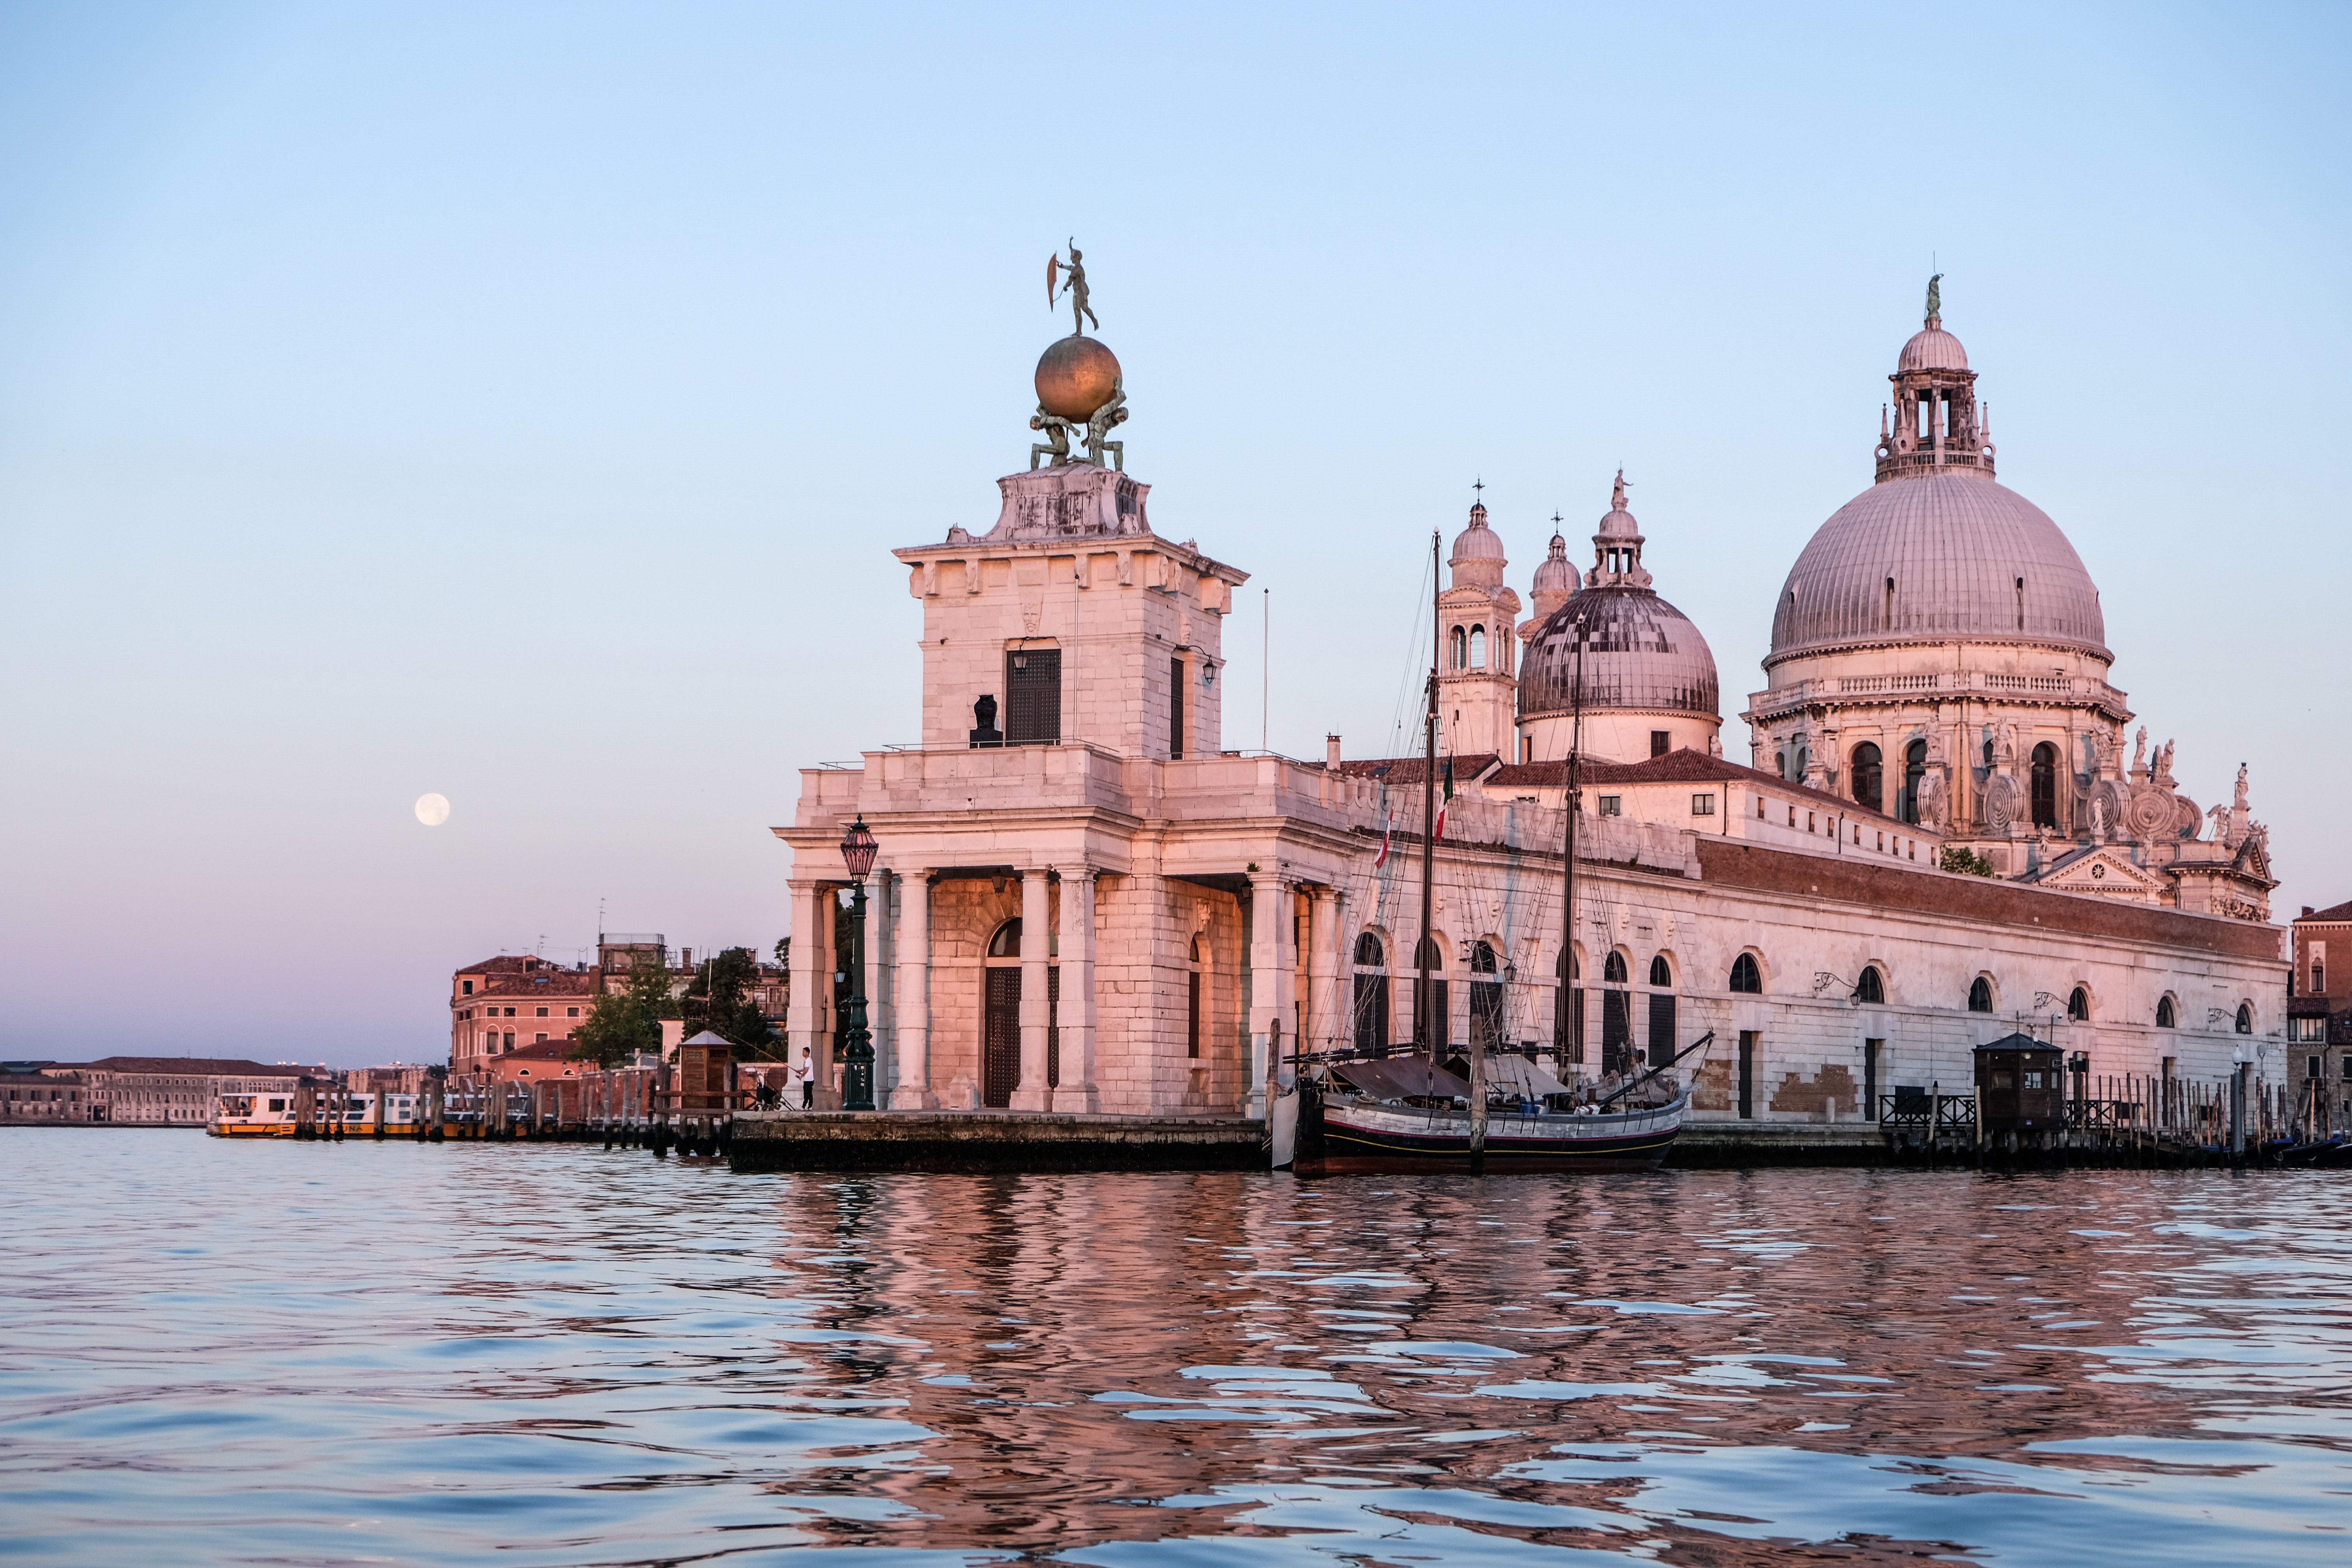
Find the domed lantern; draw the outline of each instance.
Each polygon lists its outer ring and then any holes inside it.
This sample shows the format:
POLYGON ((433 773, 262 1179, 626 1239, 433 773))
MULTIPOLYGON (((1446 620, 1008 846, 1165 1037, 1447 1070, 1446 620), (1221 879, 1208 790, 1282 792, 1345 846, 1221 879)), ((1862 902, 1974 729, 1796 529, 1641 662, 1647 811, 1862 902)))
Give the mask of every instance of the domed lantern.
POLYGON ((845 833, 840 847, 847 869, 854 882, 862 883, 870 875, 879 845, 869 828, 864 822, 861 814, 845 833))

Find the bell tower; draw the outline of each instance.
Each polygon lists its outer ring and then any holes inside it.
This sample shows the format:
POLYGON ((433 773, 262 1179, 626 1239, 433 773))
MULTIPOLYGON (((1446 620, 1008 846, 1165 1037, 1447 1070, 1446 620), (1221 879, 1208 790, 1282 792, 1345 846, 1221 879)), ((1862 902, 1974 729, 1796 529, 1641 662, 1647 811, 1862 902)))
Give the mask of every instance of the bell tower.
POLYGON ((1507 560, 1501 540, 1488 526, 1486 510, 1481 501, 1471 508, 1467 528, 1455 540, 1449 559, 1451 584, 1438 599, 1442 634, 1439 683, 1442 749, 1453 756, 1474 756, 1494 752, 1511 761, 1515 743, 1516 658, 1515 619, 1521 605, 1517 594, 1503 584, 1507 560))

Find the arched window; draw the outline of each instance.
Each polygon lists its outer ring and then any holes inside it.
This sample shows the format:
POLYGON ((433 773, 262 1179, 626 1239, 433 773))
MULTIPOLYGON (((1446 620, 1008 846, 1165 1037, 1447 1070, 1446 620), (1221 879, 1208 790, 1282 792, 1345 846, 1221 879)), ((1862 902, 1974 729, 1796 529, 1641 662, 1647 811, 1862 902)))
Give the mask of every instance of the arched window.
POLYGON ((1187 1058, 1198 1058, 1201 1055, 1202 1001, 1202 943, 1197 932, 1191 940, 1189 950, 1187 1043, 1187 1058))
POLYGON ((2253 1016, 2250 1003, 2242 1003, 2237 1012, 2235 1021, 2235 1032, 2241 1035, 2252 1035, 2253 1031, 2253 1016))
POLYGON ((1674 984, 1670 963, 1662 952, 1654 957, 1649 967, 1648 984, 1654 987, 1670 987, 1674 984))
POLYGON ((1486 667, 1486 635, 1485 627, 1481 625, 1472 626, 1469 634, 1468 655, 1469 668, 1483 668, 1486 667))
POLYGON ((1809 747, 1801 744, 1797 748, 1794 761, 1795 773, 1791 776, 1801 779, 1809 768, 1809 747))
POLYGON ((1466 637, 1463 627, 1457 626, 1452 629, 1449 639, 1450 656, 1450 667, 1458 669, 1465 668, 1466 660, 1466 637))
POLYGON ((1390 986, 1383 945, 1378 934, 1369 931, 1360 933, 1354 947, 1355 972, 1352 993, 1353 1042, 1358 1049, 1376 1057, 1386 1055, 1391 1043, 1390 986))
POLYGON ((2067 1005, 2067 1016, 2071 1021, 2088 1021, 2090 1015, 2090 1000, 2086 988, 2078 985, 2071 993, 2067 1005))
POLYGON ((1852 754, 1851 773, 1852 796, 1859 804, 1874 811, 1883 811, 1883 770, 1881 751, 1875 743, 1864 742, 1856 747, 1852 754))
POLYGON ((1927 748, 1925 740, 1913 740, 1906 748, 1905 773, 1897 814, 1903 821, 1915 824, 1919 820, 1919 796, 1921 783, 1926 774, 1927 748))
POLYGON ((1875 965, 1864 965, 1857 981, 1854 994, 1857 1001, 1866 1004, 1883 1005, 1885 1000, 1883 979, 1875 965))
POLYGON ((1729 989, 1736 994, 1761 994, 1762 989, 1759 966, 1752 953, 1741 952, 1735 960, 1730 971, 1729 989))
POLYGON ((2161 1028, 2177 1028, 2177 1013, 2173 998, 2168 994, 2159 998, 2156 1013, 2156 1026, 2161 1028))
POLYGON ((1612 951, 1604 961, 1604 982, 1610 984, 1626 984, 1629 978, 1629 968, 1622 952, 1612 951))
POLYGON ((1019 958, 1021 954, 1022 919, 1015 917, 1005 921, 995 931, 987 948, 986 956, 992 959, 1019 958))
POLYGON ((1470 968, 1474 973, 1493 974, 1497 971, 1497 959, 1494 948, 1486 942, 1482 940, 1473 944, 1470 961, 1470 968))
POLYGON ((2042 742, 2033 749, 2031 761, 2031 801, 2033 825, 2037 826, 2053 828, 2058 826, 2056 798, 2057 751, 2050 742, 2042 742))
POLYGON ((1967 1008, 1971 1012, 1989 1014, 1993 1011, 1993 1001, 1991 986, 1986 977, 1979 975, 1973 980, 1968 996, 1967 1008))

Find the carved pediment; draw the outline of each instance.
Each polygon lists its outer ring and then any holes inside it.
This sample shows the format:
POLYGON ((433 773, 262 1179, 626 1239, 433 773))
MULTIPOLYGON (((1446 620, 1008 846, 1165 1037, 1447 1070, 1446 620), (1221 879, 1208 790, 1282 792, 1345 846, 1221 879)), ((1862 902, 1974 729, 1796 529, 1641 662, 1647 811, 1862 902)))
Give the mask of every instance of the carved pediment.
POLYGON ((2167 902, 2169 888, 2165 879, 2133 863, 2127 855, 2107 847, 2095 847, 2078 852, 2044 868, 2033 880, 2039 885, 2057 890, 2158 904, 2167 902))

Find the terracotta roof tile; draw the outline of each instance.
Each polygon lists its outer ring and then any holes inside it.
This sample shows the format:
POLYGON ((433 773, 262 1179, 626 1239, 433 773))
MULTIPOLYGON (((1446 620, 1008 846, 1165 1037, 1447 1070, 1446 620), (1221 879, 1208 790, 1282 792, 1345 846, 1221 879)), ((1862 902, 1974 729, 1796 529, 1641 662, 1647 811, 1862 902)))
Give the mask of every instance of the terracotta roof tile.
MULTIPOLYGON (((1419 784, 1423 779, 1424 758, 1417 756, 1386 759, 1361 759, 1343 761, 1337 770, 1342 777, 1376 779, 1392 785, 1419 784)), ((1457 788, 1479 778, 1499 760, 1497 752, 1452 756, 1451 760, 1457 788)), ((1442 781, 1448 758, 1440 757, 1437 762, 1437 776, 1442 781)), ((1326 763, 1308 763, 1312 766, 1326 767, 1326 763)))
POLYGON ((458 1005, 484 997, 532 997, 592 995, 595 994, 595 974, 556 970, 546 973, 491 982, 470 997, 459 997, 452 1000, 458 1005))
POLYGON ((2327 908, 2314 910, 2298 917, 2298 921, 2352 921, 2352 900, 2327 908))

